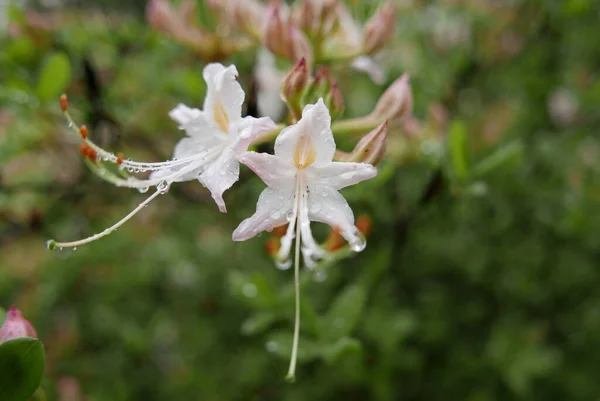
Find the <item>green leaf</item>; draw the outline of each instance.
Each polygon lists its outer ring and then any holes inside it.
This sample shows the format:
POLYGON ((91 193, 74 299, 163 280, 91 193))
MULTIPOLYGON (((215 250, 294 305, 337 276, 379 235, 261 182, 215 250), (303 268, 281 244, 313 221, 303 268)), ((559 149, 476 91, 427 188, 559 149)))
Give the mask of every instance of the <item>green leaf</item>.
POLYGON ((44 372, 45 357, 43 344, 39 340, 27 337, 23 337, 8 341, 0 345, 0 400, 5 401, 23 401, 29 398, 36 390, 39 386, 44 372))
POLYGON ((48 57, 40 73, 38 78, 37 95, 41 101, 45 101, 54 100, 58 98, 62 92, 64 92, 71 80, 71 66, 68 58, 63 52, 55 52, 48 57))
POLYGON ((339 359, 343 354, 350 353, 355 353, 361 351, 361 345, 359 341, 353 338, 344 337, 331 344, 324 346, 321 351, 323 359, 329 364, 333 363, 339 359))
POLYGON ((517 139, 501 147, 477 164, 473 169, 473 175, 481 177, 486 175, 500 168, 520 161, 522 158, 524 151, 524 146, 521 140, 517 139))
POLYGON ((468 167, 466 153, 466 143, 467 137, 466 128, 463 122, 456 120, 451 123, 451 125, 448 136, 449 145, 452 167, 455 175, 460 181, 466 178, 468 171, 468 167))
POLYGON ((348 336, 354 329, 358 323, 362 315, 366 299, 366 295, 365 291, 361 286, 355 285, 350 285, 343 290, 334 301, 326 316, 324 323, 324 337, 331 339, 338 339, 341 337, 348 336))
POLYGON ((0 308, 0 328, 4 322, 6 318, 6 313, 4 309, 2 308, 0 308))

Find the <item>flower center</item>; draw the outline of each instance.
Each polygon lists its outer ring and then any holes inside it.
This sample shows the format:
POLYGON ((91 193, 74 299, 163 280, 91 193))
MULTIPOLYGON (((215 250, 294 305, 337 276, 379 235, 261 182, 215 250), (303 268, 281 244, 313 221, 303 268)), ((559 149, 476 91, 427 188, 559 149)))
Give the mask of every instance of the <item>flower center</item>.
POLYGON ((294 154, 294 162, 297 169, 301 170, 311 165, 316 159, 316 150, 313 145, 310 136, 303 130, 299 136, 299 137, 294 154))
POLYGON ((229 119, 227 114, 221 102, 217 100, 213 107, 213 114, 214 120, 222 131, 226 134, 228 133, 229 125, 229 119))

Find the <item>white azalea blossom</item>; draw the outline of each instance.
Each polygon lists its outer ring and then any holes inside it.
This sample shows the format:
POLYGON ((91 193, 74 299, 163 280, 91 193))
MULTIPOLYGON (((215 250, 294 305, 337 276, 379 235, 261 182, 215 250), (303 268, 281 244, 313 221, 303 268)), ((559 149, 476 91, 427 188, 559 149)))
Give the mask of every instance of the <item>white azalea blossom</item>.
MULTIPOLYGON (((261 133, 275 129, 277 125, 269 118, 241 117, 244 92, 236 79, 238 73, 235 66, 226 67, 217 63, 211 63, 204 68, 203 75, 207 85, 207 91, 202 110, 191 108, 181 104, 168 113, 188 135, 175 145, 173 160, 155 163, 136 162, 128 159, 124 160, 120 157, 99 147, 86 137, 84 140, 97 156, 98 160, 119 164, 121 168, 137 173, 151 171, 149 179, 139 179, 135 177, 121 178, 94 164, 90 165, 106 180, 120 187, 136 188, 141 192, 146 192, 149 187, 156 187, 156 191, 122 220, 98 234, 82 240, 66 243, 58 243, 49 240, 48 245, 54 247, 75 247, 98 239, 111 233, 132 217, 161 193, 165 193, 172 183, 197 179, 210 191, 221 212, 227 212, 223 196, 224 191, 230 188, 239 178, 239 163, 236 157, 245 151, 254 139, 261 133)), ((79 131, 67 112, 71 127, 79 131)))
POLYGON ((323 222, 337 230, 347 240, 354 251, 361 251, 367 245, 363 236, 355 226, 353 213, 345 199, 338 191, 343 188, 373 177, 377 174, 376 168, 366 163, 332 162, 336 147, 331 129, 331 118, 329 112, 321 98, 316 104, 306 106, 298 123, 283 129, 275 141, 275 155, 252 152, 246 152, 239 157, 239 161, 253 170, 268 186, 259 197, 256 213, 241 223, 232 234, 233 241, 242 241, 253 237, 264 231, 269 231, 276 227, 289 223, 286 234, 282 239, 278 258, 288 268, 292 241, 296 238, 295 267, 296 291, 296 323, 292 356, 288 378, 293 379, 297 352, 299 324, 299 254, 301 250, 306 266, 314 266, 315 260, 325 255, 325 251, 317 244, 312 234, 310 226, 310 221, 323 222))

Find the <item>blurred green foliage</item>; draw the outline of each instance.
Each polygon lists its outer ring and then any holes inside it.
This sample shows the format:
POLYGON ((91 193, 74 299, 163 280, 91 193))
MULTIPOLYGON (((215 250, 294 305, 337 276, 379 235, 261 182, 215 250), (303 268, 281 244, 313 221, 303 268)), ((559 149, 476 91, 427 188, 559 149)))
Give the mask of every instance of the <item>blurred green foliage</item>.
MULTIPOLYGON (((369 213, 374 223, 365 252, 302 275, 302 326, 297 384, 283 382, 291 342, 294 292, 291 272, 276 269, 263 249, 268 235, 243 243, 233 243, 229 236, 239 222, 252 213, 263 184, 245 168, 239 183, 225 195, 230 213, 221 215, 199 183, 179 184, 112 236, 70 253, 48 252, 43 246, 47 238, 73 239, 100 231, 138 205, 143 195, 111 187, 86 170, 78 154, 78 141, 66 128, 55 98, 67 88, 77 120, 88 124, 96 142, 139 159, 166 159, 180 135, 166 113, 178 103, 199 104, 204 97, 203 64, 185 47, 148 29, 140 8, 113 9, 108 2, 43 10, 43 18, 32 9, 11 8, 7 33, 0 38, 0 305, 17 304, 35 325, 46 347, 47 369, 41 397, 66 400, 65 393, 78 391, 90 400, 403 400, 591 400, 599 398, 600 334, 600 213, 600 86, 599 7, 595 0, 399 1, 397 38, 380 59, 391 81, 407 70, 411 75, 417 117, 426 118, 431 102, 443 103, 450 117, 445 154, 441 157, 423 140, 413 161, 397 166, 385 161, 377 178, 344 192, 356 214, 369 213)), ((368 113, 383 90, 359 73, 339 72, 349 117, 368 113)), ((243 87, 251 88, 254 52, 235 56, 243 87)))

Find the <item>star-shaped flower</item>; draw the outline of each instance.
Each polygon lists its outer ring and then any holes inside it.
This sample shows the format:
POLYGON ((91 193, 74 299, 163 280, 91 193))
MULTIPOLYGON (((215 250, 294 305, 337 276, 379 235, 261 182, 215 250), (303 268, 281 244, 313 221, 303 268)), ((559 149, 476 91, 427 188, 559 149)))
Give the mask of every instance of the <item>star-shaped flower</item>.
POLYGON ((377 174, 376 168, 367 163, 332 162, 336 147, 331 129, 331 120, 329 112, 321 98, 316 104, 306 106, 298 123, 284 129, 277 138, 275 144, 275 155, 245 151, 238 159, 256 173, 268 186, 259 197, 256 213, 241 223, 234 232, 232 237, 234 241, 242 241, 253 237, 263 231, 269 231, 276 227, 289 223, 286 235, 282 239, 279 257, 282 262, 288 261, 296 223, 298 225, 296 239, 301 242, 303 257, 307 266, 312 266, 317 258, 324 256, 324 251, 318 246, 311 233, 310 221, 323 222, 337 230, 349 243, 353 250, 360 251, 365 247, 364 238, 355 226, 353 213, 345 199, 338 191, 343 188, 373 177, 377 174))
POLYGON ((291 359, 287 379, 294 381, 299 337, 300 316, 299 273, 299 256, 301 250, 306 266, 315 265, 315 260, 324 256, 325 252, 315 241, 310 228, 310 221, 324 222, 334 228, 347 240, 354 251, 361 251, 367 245, 363 236, 355 226, 353 213, 345 199, 338 191, 343 188, 373 177, 377 174, 376 168, 369 164, 348 162, 332 162, 336 148, 331 128, 331 116, 322 99, 315 104, 306 106, 298 123, 283 129, 275 141, 275 155, 245 151, 238 159, 254 171, 268 186, 259 197, 256 213, 238 226, 232 235, 233 241, 242 241, 253 237, 263 231, 269 231, 276 227, 289 223, 286 234, 282 237, 278 258, 283 268, 291 265, 289 258, 292 241, 296 238, 294 271, 296 295, 295 324, 291 359))
POLYGON ((156 191, 124 218, 102 232, 82 240, 65 243, 58 243, 52 240, 48 241, 48 248, 76 247, 108 235, 127 221, 160 194, 165 193, 172 183, 198 179, 211 193, 221 212, 227 212, 222 194, 239 179, 239 163, 236 157, 244 152, 255 138, 262 133, 277 128, 270 118, 241 117, 245 94, 236 79, 238 70, 233 65, 226 67, 217 63, 211 63, 204 68, 203 75, 207 85, 207 91, 202 110, 191 108, 181 104, 171 111, 170 115, 188 135, 175 145, 173 160, 155 163, 138 162, 123 158, 101 148, 89 139, 86 126, 77 127, 68 113, 66 97, 61 98, 61 105, 69 121, 69 125, 83 137, 82 152, 91 160, 90 167, 96 171, 100 177, 120 187, 136 188, 141 192, 146 192, 149 187, 156 187, 156 191), (117 164, 123 169, 136 173, 150 171, 151 175, 147 180, 134 177, 123 178, 104 168, 99 161, 117 164))

